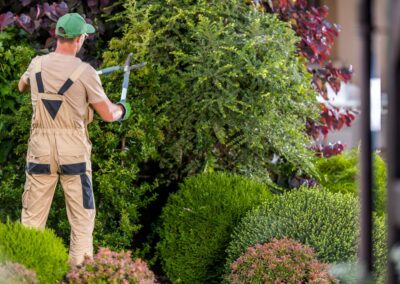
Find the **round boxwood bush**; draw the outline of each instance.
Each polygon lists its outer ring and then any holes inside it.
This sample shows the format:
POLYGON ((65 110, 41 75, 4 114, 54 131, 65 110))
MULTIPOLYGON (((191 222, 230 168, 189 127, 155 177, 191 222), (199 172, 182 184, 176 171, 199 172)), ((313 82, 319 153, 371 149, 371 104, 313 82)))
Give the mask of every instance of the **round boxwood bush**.
MULTIPOLYGON (((226 269, 245 251, 248 246, 269 242, 274 238, 280 238, 287 237, 298 241, 314 248, 318 259, 326 263, 345 262, 356 260, 359 233, 358 218, 359 207, 357 199, 348 194, 332 193, 326 190, 310 189, 300 189, 277 196, 268 200, 260 206, 247 214, 233 232, 232 240, 227 249, 227 262, 226 269)), ((383 222, 379 221, 375 225, 374 231, 375 241, 375 253, 382 258, 385 243, 383 222)), ((376 272, 384 271, 384 266, 376 267, 376 272)), ((384 263, 377 261, 378 266, 384 263)))
POLYGON ((18 223, 13 223, 9 222, 5 224, 0 223, 0 254, 9 261, 20 263, 27 268, 36 272, 39 283, 55 283, 61 280, 68 270, 68 256, 67 251, 61 239, 55 235, 53 231, 49 230, 39 230, 32 228, 28 228, 18 223))
POLYGON ((177 193, 171 195, 167 204, 164 208, 161 217, 162 224, 159 230, 161 240, 158 245, 162 266, 168 277, 175 283, 218 283, 223 272, 224 262, 226 257, 225 252, 233 229, 248 210, 269 198, 271 194, 265 185, 250 179, 233 174, 221 173, 211 173, 188 178, 184 182, 177 193))
MULTIPOLYGON (((332 192, 350 193, 354 196, 358 196, 358 182, 359 160, 358 158, 359 154, 357 149, 350 152, 339 155, 336 155, 329 158, 323 158, 317 159, 315 164, 320 177, 319 182, 322 186, 332 192)), ((374 196, 374 211, 380 215, 384 214, 386 206, 386 197, 387 175, 386 164, 376 152, 373 156, 374 158, 374 184, 373 188, 374 196)))
POLYGON ((270 243, 260 244, 248 247, 246 251, 231 265, 231 272, 227 280, 231 284, 254 283, 338 283, 338 281, 328 273, 328 265, 320 262, 316 258, 312 248, 290 239, 284 238, 282 239, 273 239, 270 243))

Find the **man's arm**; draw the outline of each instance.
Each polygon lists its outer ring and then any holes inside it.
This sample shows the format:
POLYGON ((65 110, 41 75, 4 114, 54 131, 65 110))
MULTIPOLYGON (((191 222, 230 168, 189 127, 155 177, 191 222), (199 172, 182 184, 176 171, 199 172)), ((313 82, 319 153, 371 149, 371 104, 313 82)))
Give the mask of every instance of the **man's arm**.
POLYGON ((30 88, 29 82, 30 81, 26 82, 24 77, 25 76, 21 77, 20 81, 19 79, 18 88, 19 92, 23 92, 27 90, 28 90, 29 86, 30 88))
POLYGON ((83 76, 82 80, 86 89, 87 98, 89 103, 100 116, 104 121, 109 122, 126 120, 130 116, 131 112, 131 108, 129 103, 125 101, 121 101, 116 104, 112 103, 105 94, 104 90, 102 86, 100 78, 95 69, 89 65, 89 67, 86 72, 81 75, 83 76))
POLYGON ((100 102, 91 104, 94 109, 100 116, 104 121, 109 122, 113 122, 121 119, 125 112, 125 107, 119 104, 113 104, 107 97, 106 99, 100 102))
POLYGON ((30 87, 30 75, 33 70, 35 63, 38 57, 34 57, 36 58, 33 58, 29 65, 27 69, 22 75, 18 83, 18 88, 19 92, 23 92, 28 90, 30 87))

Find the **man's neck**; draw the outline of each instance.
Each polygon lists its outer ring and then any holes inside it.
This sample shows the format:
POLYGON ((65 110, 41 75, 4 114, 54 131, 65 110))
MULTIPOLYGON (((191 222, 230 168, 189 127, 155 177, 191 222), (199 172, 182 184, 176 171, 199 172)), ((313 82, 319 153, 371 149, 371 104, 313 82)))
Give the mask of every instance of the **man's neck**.
POLYGON ((55 51, 55 53, 66 55, 72 56, 76 56, 77 51, 75 47, 69 46, 60 46, 58 45, 55 51))

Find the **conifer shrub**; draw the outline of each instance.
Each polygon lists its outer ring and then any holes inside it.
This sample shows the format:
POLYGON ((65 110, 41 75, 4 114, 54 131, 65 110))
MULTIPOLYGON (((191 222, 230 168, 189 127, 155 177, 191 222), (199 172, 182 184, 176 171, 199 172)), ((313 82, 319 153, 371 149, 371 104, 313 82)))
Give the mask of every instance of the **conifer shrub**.
POLYGON ((162 266, 167 275, 173 282, 192 283, 218 283, 223 271, 226 247, 229 243, 231 234, 233 229, 248 210, 271 197, 268 189, 264 184, 238 175, 223 173, 210 173, 188 178, 181 185, 179 191, 171 195, 161 215, 161 225, 159 229, 160 239, 158 246, 162 266))
MULTIPOLYGON (((348 194, 332 193, 325 190, 311 189, 301 189, 283 194, 270 199, 246 215, 235 229, 232 235, 232 240, 227 249, 227 259, 226 270, 248 247, 256 244, 269 242, 274 238, 279 238, 287 237, 314 248, 317 258, 324 263, 348 262, 355 261, 357 256, 359 233, 358 215, 359 207, 357 199, 348 194)), ((375 223, 374 234, 375 238, 374 245, 374 253, 381 256, 375 269, 378 273, 385 270, 381 257, 385 255, 384 245, 385 247, 384 228, 381 220, 375 223)))
MULTIPOLYGON (((359 178, 358 174, 359 168, 359 151, 356 149, 350 152, 326 158, 317 159, 315 164, 318 172, 319 172, 319 183, 325 188, 332 192, 348 193, 358 197, 358 182, 359 178)), ((387 175, 386 164, 376 152, 373 156, 374 168, 374 183, 373 187, 374 199, 374 211, 380 215, 383 215, 386 209, 386 197, 387 175)))
POLYGON ((320 262, 316 258, 313 249, 296 241, 285 238, 279 240, 275 239, 268 243, 248 247, 246 251, 234 262, 230 265, 231 272, 228 278, 229 283, 233 284, 254 283, 324 283, 339 283, 328 272, 328 265, 320 262))
POLYGON ((97 254, 92 258, 86 257, 82 265, 72 268, 67 274, 65 283, 77 284, 94 283, 127 283, 150 284, 155 283, 155 274, 148 268, 147 264, 140 259, 132 260, 130 251, 114 252, 107 248, 100 248, 97 254))
POLYGON ((11 262, 5 262, 7 263, 0 264, 0 283, 9 284, 36 284, 38 283, 36 273, 33 271, 28 269, 24 266, 20 264, 11 262))
POLYGON ((61 239, 56 236, 52 230, 39 230, 32 228, 27 228, 18 223, 7 222, 6 224, 0 223, 0 253, 9 261, 19 263, 36 272, 39 283, 53 283, 61 280, 68 270, 68 266, 67 262, 68 258, 67 250, 64 245, 61 239))

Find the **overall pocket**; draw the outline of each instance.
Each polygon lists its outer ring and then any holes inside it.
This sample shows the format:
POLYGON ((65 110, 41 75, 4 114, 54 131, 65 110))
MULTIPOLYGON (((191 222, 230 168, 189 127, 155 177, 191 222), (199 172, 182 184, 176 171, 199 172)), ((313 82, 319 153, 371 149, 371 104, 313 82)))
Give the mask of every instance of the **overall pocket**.
POLYGON ((50 174, 50 150, 49 148, 45 146, 41 147, 37 146, 31 146, 28 151, 27 160, 27 166, 26 171, 27 169, 28 174, 50 174))
POLYGON ((22 195, 22 207, 27 210, 29 202, 29 197, 31 189, 31 182, 28 180, 27 180, 25 185, 23 194, 22 195))
POLYGON ((86 157, 85 150, 82 148, 71 146, 69 147, 63 147, 62 149, 58 149, 59 159, 59 170, 61 174, 70 175, 78 175, 86 173, 86 157))

